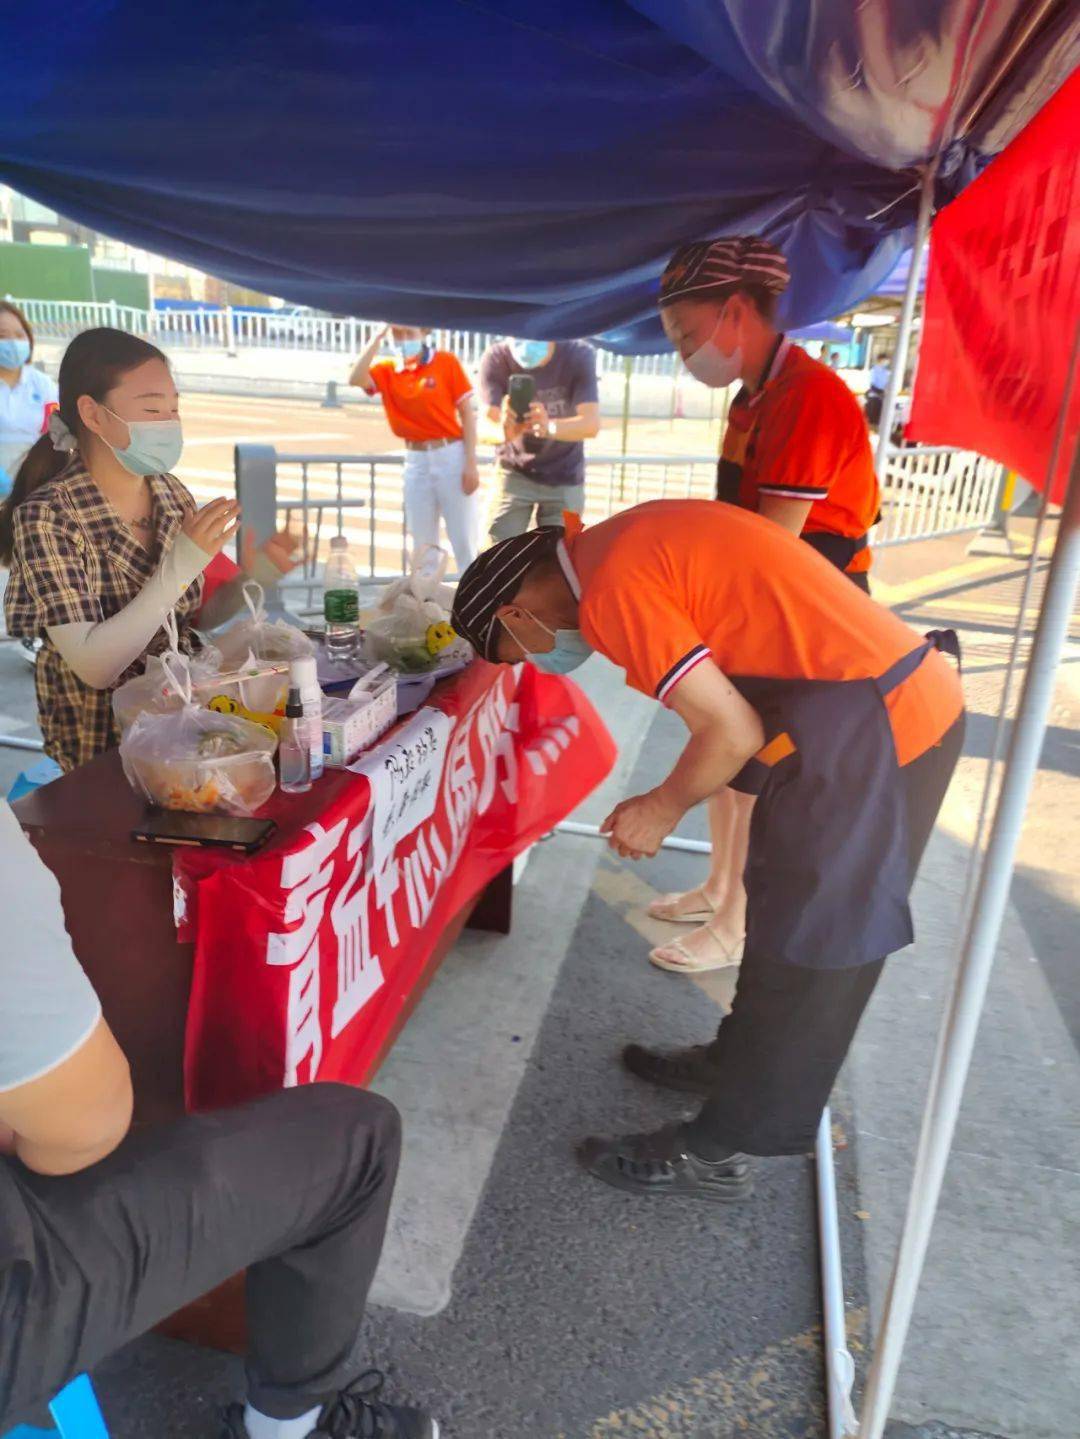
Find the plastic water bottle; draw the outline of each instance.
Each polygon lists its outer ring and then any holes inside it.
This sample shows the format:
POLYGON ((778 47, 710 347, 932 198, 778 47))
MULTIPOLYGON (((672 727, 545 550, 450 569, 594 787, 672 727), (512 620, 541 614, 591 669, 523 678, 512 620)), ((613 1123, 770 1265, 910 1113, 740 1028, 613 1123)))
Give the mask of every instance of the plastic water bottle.
POLYGON ((342 535, 337 535, 330 542, 330 555, 326 564, 324 582, 324 613, 326 629, 326 648, 328 657, 334 660, 348 659, 355 654, 359 640, 357 572, 348 551, 348 540, 342 535))
POLYGON ((322 692, 319 685, 316 656, 301 656, 292 661, 290 667, 290 686, 298 689, 303 710, 303 715, 300 724, 302 733, 308 745, 311 758, 311 780, 319 780, 324 771, 322 692))
POLYGON ((307 738, 303 731, 303 708, 298 688, 290 687, 278 750, 281 791, 292 794, 307 792, 312 787, 310 750, 307 738))

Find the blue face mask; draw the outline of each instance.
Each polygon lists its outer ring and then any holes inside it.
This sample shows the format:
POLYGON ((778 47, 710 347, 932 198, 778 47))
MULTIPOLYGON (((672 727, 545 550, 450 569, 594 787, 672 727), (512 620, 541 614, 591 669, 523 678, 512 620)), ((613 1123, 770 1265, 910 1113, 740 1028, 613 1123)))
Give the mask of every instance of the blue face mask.
POLYGON ((408 361, 419 356, 424 348, 424 342, 420 340, 411 339, 409 340, 403 340, 398 342, 398 349, 404 360, 408 361))
MULTIPOLYGON (((179 460, 183 447, 182 427, 179 420, 146 421, 122 420, 129 430, 129 445, 123 449, 109 445, 119 462, 131 473, 140 476, 169 473, 179 460)), ((107 411, 117 419, 123 419, 113 412, 107 411)))
POLYGON ((0 341, 0 368, 7 370, 14 370, 19 369, 29 361, 31 348, 28 339, 5 339, 0 341))
POLYGON ((593 652, 578 629, 564 629, 552 630, 530 612, 525 611, 540 627, 553 636, 555 644, 552 650, 545 652, 529 652, 503 619, 503 625, 534 666, 548 673, 562 675, 576 669, 590 657, 593 652))
POLYGON ((538 367, 544 363, 548 357, 549 346, 548 342, 526 339, 513 339, 508 342, 512 356, 521 367, 529 369, 538 367))

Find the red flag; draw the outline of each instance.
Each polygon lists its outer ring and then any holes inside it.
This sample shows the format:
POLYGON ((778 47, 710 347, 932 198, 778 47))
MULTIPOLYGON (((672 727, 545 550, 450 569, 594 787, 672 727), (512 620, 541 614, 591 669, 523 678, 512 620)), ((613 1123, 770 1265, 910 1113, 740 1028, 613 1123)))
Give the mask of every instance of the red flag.
MULTIPOLYGON (((923 332, 908 437, 922 441, 958 445, 999 460, 1041 491, 1045 486, 1080 315, 1080 71, 1076 72, 1009 146, 960 197, 945 208, 933 223, 923 332)), ((1080 424, 1080 386, 1073 384, 1065 432, 1052 481, 1052 499, 1062 499, 1080 424)))

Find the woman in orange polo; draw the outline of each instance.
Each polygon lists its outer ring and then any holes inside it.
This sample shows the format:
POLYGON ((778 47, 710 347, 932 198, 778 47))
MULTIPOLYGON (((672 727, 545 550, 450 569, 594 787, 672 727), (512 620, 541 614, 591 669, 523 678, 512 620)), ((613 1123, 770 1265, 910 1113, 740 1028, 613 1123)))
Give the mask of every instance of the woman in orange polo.
POLYGON ((436 348, 422 328, 386 325, 362 353, 350 376, 349 384, 381 396, 390 429, 405 443, 404 492, 406 527, 415 549, 440 542, 440 519, 445 526, 459 574, 477 554, 479 531, 477 429, 472 385, 456 355, 436 348), (393 338, 398 357, 376 358, 387 335, 393 338))
MULTIPOLYGON (((717 498, 765 516, 809 544, 866 591, 871 560, 867 533, 878 515, 880 495, 866 424, 854 395, 834 371, 791 343, 775 326, 776 305, 790 278, 785 257, 776 247, 755 236, 738 236, 681 246, 663 273, 659 302, 665 331, 692 375, 711 387, 743 382, 730 407, 717 476, 717 498)), ((754 798, 723 791, 709 801, 712 859, 707 880, 697 889, 660 898, 649 908, 653 917, 701 927, 651 951, 650 962, 675 972, 698 972, 738 963, 742 953, 747 898, 742 877, 754 798)))
POLYGON ((737 506, 691 501, 651 501, 578 533, 549 528, 504 541, 481 555, 462 579, 455 598, 453 625, 488 660, 566 672, 595 649, 625 671, 629 685, 675 709, 690 735, 668 777, 652 790, 620 803, 602 827, 620 856, 652 856, 688 809, 728 785, 751 782, 760 790, 749 843, 747 937, 734 1003, 714 1042, 665 1053, 631 1044, 622 1056, 630 1071, 662 1087, 705 1098, 697 1118, 652 1134, 586 1142, 580 1152, 586 1168, 608 1183, 636 1192, 718 1201, 742 1197, 752 1184, 747 1154, 798 1154, 812 1147, 819 1117, 887 956, 912 942, 909 891, 962 745, 965 713, 958 675, 939 649, 955 649, 955 635, 920 636, 848 582, 837 569, 783 528, 737 506))

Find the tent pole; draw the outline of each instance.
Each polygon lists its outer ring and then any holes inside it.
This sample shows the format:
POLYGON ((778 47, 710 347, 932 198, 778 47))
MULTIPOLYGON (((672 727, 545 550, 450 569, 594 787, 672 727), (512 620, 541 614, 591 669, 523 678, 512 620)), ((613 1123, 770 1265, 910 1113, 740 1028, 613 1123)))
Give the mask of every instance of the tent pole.
POLYGON ((925 167, 921 182, 918 214, 909 270, 899 321, 896 349, 893 357, 890 379, 883 399, 878 431, 876 465, 879 481, 884 485, 897 397, 903 384, 912 330, 922 258, 932 219, 934 185, 939 161, 935 156, 925 167))
POLYGON ((909 1203, 867 1385, 860 1439, 882 1439, 915 1301, 1006 905, 1024 814, 1038 765, 1053 694, 1056 670, 1066 644, 1080 577, 1080 445, 1076 446, 1056 543, 982 870, 939 1041, 940 1069, 924 1115, 919 1147, 924 1163, 914 1176, 909 1203))
POLYGON ((845 1439, 857 1433, 857 1421, 851 1404, 851 1393, 854 1379, 854 1361, 848 1348, 833 1148, 831 1110, 826 1104, 819 1125, 815 1148, 822 1299, 824 1356, 827 1390, 829 1439, 845 1439))
MULTIPOLYGON (((711 843, 675 836, 669 836, 662 841, 662 848, 685 852, 703 854, 712 854, 711 843)), ((569 834, 584 837, 601 838, 607 841, 607 835, 602 833, 598 826, 574 821, 567 820, 557 824, 553 832, 569 834)))

